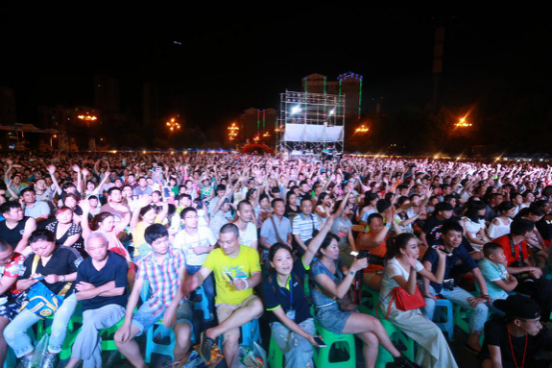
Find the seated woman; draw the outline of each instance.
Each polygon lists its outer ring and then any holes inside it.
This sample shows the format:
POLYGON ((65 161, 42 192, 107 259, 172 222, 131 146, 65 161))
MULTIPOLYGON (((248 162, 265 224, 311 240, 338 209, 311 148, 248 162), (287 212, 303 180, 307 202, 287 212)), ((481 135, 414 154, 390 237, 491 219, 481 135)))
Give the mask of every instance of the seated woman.
POLYGON ((305 254, 294 262, 290 247, 281 243, 274 243, 269 250, 268 257, 272 269, 274 270, 263 283, 262 290, 266 309, 271 312, 269 319, 272 329, 272 335, 278 346, 285 355, 285 368, 304 367, 313 367, 312 358, 312 345, 318 346, 313 338, 314 330, 314 324, 304 292, 304 278, 319 247, 332 225, 337 213, 328 218, 325 225, 309 244, 305 254))
POLYGON ((512 202, 508 201, 503 201, 499 206, 499 211, 500 215, 494 218, 489 225, 487 232, 489 238, 494 239, 510 233, 510 225, 515 214, 516 210, 516 206, 512 202))
POLYGON ((439 263, 436 274, 431 273, 417 260, 419 256, 418 240, 413 234, 403 233, 391 240, 387 254, 388 262, 385 268, 380 290, 381 310, 385 315, 389 312, 388 320, 395 325, 420 345, 415 362, 424 367, 457 367, 455 360, 446 340, 438 327, 421 313, 419 309, 404 311, 397 309, 394 302, 389 305, 391 299, 390 292, 397 287, 401 287, 411 295, 415 293, 417 287, 416 283, 417 273, 435 282, 439 283, 443 281, 446 262, 446 254, 438 251, 439 263))
POLYGON ((341 310, 337 300, 343 298, 349 290, 357 272, 367 267, 367 258, 355 259, 350 268, 341 270, 337 262, 340 254, 336 235, 328 234, 320 246, 318 259, 313 265, 311 273, 313 280, 311 287, 311 293, 315 309, 316 318, 324 328, 335 334, 347 333, 356 335, 364 342, 363 351, 366 367, 375 367, 378 351, 378 344, 382 345, 394 358, 397 367, 415 367, 418 366, 408 360, 394 347, 381 323, 375 317, 362 313, 341 310))
POLYGON ((468 206, 465 216, 462 218, 460 223, 463 227, 465 231, 465 234, 473 248, 478 251, 482 250, 483 245, 490 241, 486 233, 486 228, 484 218, 486 207, 482 201, 472 201, 468 206))
POLYGON ((56 221, 51 223, 46 226, 46 229, 52 232, 55 236, 56 242, 56 246, 62 245, 64 246, 77 248, 81 254, 85 254, 83 247, 82 238, 81 236, 82 230, 81 226, 73 222, 73 212, 71 208, 67 207, 61 207, 56 212, 56 221))

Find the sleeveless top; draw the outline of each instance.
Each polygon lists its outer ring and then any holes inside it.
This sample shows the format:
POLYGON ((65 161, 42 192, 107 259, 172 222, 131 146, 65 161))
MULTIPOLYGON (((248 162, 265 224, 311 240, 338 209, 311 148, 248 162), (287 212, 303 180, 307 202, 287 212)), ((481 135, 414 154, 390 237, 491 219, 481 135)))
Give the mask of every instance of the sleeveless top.
POLYGON ((28 216, 24 216, 24 218, 19 222, 15 228, 11 229, 7 227, 6 221, 0 222, 0 238, 8 243, 15 249, 19 242, 22 238, 24 231, 26 223, 29 218, 28 216))

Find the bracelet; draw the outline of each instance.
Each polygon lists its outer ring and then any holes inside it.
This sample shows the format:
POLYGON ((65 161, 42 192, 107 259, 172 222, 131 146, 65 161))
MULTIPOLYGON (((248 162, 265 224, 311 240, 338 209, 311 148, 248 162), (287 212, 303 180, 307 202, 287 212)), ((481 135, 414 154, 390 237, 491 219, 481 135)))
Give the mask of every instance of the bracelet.
POLYGON ((62 278, 63 276, 62 282, 65 282, 66 278, 65 280, 65 275, 61 275, 62 278))
POLYGON ((243 281, 244 281, 246 285, 245 289, 248 289, 249 288, 249 284, 247 279, 243 279, 243 281))

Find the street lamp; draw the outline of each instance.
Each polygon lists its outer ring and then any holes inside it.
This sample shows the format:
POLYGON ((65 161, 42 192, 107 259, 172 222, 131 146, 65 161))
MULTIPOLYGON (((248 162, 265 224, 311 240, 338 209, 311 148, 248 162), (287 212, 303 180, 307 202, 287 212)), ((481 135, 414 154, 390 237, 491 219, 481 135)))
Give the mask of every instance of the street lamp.
POLYGON ((356 127, 355 134, 364 134, 368 132, 369 130, 370 129, 363 124, 362 125, 357 128, 356 127))
POLYGON ((458 123, 455 124, 456 127, 462 128, 471 127, 472 125, 472 124, 467 122, 466 119, 466 117, 461 117, 463 118, 460 118, 458 123))
POLYGON ((233 124, 226 129, 228 129, 229 139, 231 141, 237 138, 239 131, 240 128, 237 126, 235 122, 233 124))
POLYGON ((181 127, 179 123, 177 122, 175 118, 171 118, 169 122, 168 120, 166 123, 166 125, 171 133, 175 131, 175 130, 179 130, 181 127))

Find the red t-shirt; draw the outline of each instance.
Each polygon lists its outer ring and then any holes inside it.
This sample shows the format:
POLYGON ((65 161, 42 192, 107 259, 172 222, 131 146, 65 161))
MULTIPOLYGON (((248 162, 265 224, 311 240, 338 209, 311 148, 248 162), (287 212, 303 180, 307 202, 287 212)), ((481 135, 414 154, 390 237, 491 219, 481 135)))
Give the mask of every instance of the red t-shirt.
POLYGON ((494 240, 493 239, 493 243, 497 243, 503 247, 507 262, 509 267, 510 266, 518 261, 519 261, 519 249, 521 244, 522 252, 522 257, 524 260, 529 258, 529 255, 527 247, 527 243, 524 241, 518 244, 514 245, 514 254, 512 254, 511 238, 510 238, 509 234, 500 237, 494 240))

